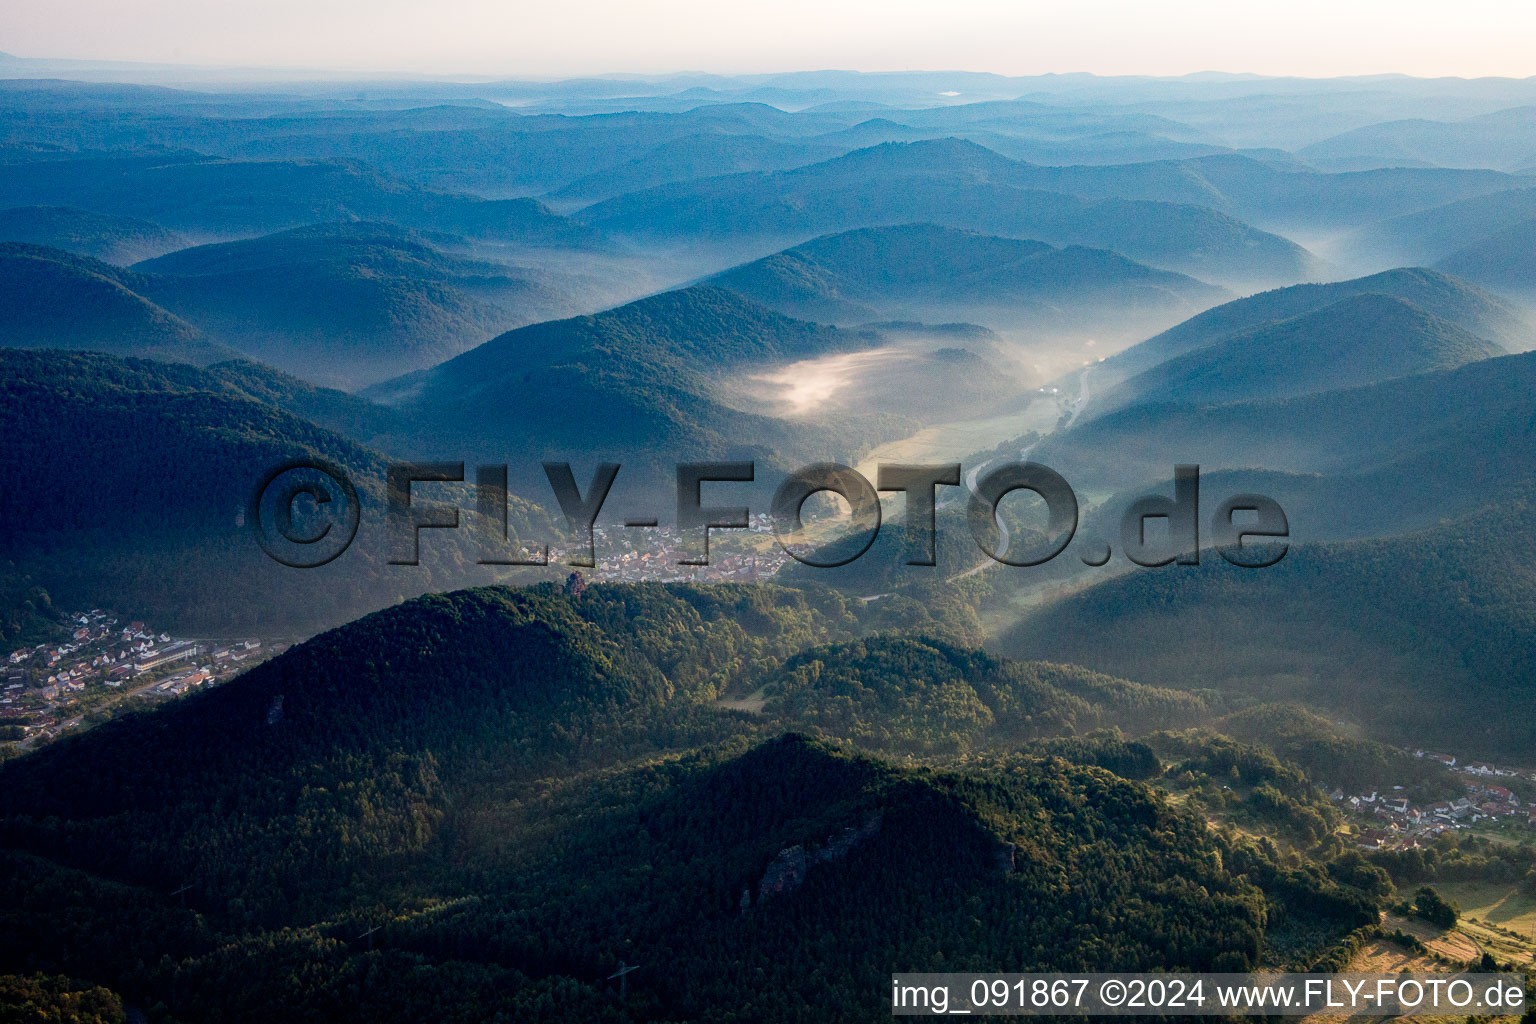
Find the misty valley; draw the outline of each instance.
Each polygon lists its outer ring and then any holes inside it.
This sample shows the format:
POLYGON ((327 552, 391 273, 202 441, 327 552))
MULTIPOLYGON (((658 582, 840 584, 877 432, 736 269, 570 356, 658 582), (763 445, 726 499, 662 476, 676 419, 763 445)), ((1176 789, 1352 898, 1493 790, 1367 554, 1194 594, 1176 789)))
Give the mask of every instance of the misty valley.
POLYGON ((894 975, 957 972, 1478 972, 1536 974, 1536 79, 805 72, 572 78, 257 77, 0 57, 0 1022, 857 1022, 891 1015, 894 975))

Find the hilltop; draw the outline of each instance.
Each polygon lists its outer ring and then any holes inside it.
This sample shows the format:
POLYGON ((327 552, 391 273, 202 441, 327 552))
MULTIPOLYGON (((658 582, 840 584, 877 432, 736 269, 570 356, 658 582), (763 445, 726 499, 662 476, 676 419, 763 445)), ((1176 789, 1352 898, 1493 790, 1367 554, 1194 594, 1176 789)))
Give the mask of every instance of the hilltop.
POLYGON ((46 247, 16 243, 0 243, 0 343, 7 347, 80 349, 182 362, 203 364, 237 355, 233 349, 211 342, 191 325, 135 290, 143 284, 131 275, 97 260, 46 247))
POLYGON ((1189 315, 1228 293, 1180 274, 1149 268, 1112 252, 1076 246, 1060 249, 1039 242, 1003 238, 929 224, 858 229, 823 237, 714 276, 709 280, 795 317, 853 324, 880 320, 985 318, 994 324, 1041 323, 1085 329, 1112 305, 1116 314, 1189 315))
POLYGON ((511 331, 432 369, 380 384, 367 394, 399 411, 415 435, 504 458, 510 451, 523 453, 521 472, 535 471, 535 487, 545 488, 536 461, 581 452, 597 453, 622 462, 661 467, 671 488, 672 460, 696 461, 733 452, 773 462, 781 449, 804 453, 836 443, 817 426, 736 411, 720 398, 725 374, 872 347, 879 339, 875 333, 843 330, 791 319, 725 289, 697 286, 648 297, 599 314, 537 324, 511 331))
POLYGON ((380 223, 340 223, 309 226, 252 239, 189 248, 133 266, 150 295, 205 331, 255 358, 318 383, 354 388, 444 361, 509 328, 533 322, 563 310, 567 299, 541 282, 502 265, 445 252, 419 233, 380 223))
POLYGON ((1310 277, 1318 268, 1313 257, 1296 244, 1254 228, 1208 206, 1111 195, 1091 199, 1047 188, 1025 166, 971 143, 948 139, 914 143, 889 143, 790 171, 743 173, 656 187, 596 204, 578 213, 580 220, 606 231, 646 238, 692 237, 712 241, 798 242, 817 235, 888 224, 929 223, 1063 245, 1083 245, 1111 250, 1150 265, 1218 282, 1292 282, 1310 277))
POLYGON ((1536 333, 1529 318, 1509 303, 1465 281, 1434 270, 1422 268, 1401 268, 1342 282, 1300 285, 1271 290, 1216 306, 1164 332, 1105 360, 1100 371, 1123 380, 1165 361, 1247 332, 1317 311, 1353 296, 1380 295, 1398 299, 1514 352, 1529 347, 1536 333))
POLYGON ((100 213, 68 207, 31 206, 0 210, 0 241, 14 241, 46 246, 101 260, 107 263, 123 266, 182 248, 192 244, 185 237, 144 220, 100 213))
POLYGON ((1099 404, 1099 409, 1138 402, 1217 404, 1263 398, 1282 398, 1354 387, 1413 374, 1445 370, 1507 353, 1502 347, 1407 302, 1381 294, 1368 293, 1345 298, 1320 310, 1242 333, 1163 362, 1124 382, 1099 404))

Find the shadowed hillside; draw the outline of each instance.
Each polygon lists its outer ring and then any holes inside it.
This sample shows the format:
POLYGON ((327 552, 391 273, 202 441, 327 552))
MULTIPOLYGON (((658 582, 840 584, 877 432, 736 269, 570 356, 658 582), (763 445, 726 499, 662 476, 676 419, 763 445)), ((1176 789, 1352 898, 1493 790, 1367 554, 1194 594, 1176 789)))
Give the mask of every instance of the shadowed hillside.
MULTIPOLYGON (((384 456, 264 400, 281 384, 227 364, 207 372, 186 366, 81 353, 7 350, 0 353, 4 446, 0 508, 9 571, 46 579, 49 592, 70 607, 125 606, 188 628, 222 632, 261 624, 270 630, 303 631, 335 623, 396 599, 403 592, 445 585, 456 570, 451 556, 406 570, 384 565, 391 553, 384 519, 384 456), (353 479, 362 506, 357 541, 345 554, 321 568, 298 570, 276 563, 260 550, 247 517, 253 494, 266 475, 296 459, 329 462, 353 479)), ((287 404, 349 412, 345 398, 307 393, 290 387, 287 404)), ((508 511, 512 535, 546 522, 537 509, 515 500, 508 511)), ((310 529, 296 516, 300 535, 310 529)))
POLYGON ((0 210, 0 241, 13 241, 48 246, 116 265, 126 265, 186 247, 191 244, 186 238, 146 221, 65 207, 30 206, 0 210))
POLYGON ((1098 372, 1117 380, 1132 376, 1169 359, 1272 324, 1311 313, 1353 296, 1378 295, 1393 297, 1515 352, 1525 349, 1536 339, 1536 328, 1522 310, 1466 282, 1430 269, 1402 268, 1358 279, 1321 285, 1302 285, 1272 290, 1220 305, 1106 360, 1098 372))
POLYGON ((710 280, 788 314, 809 319, 847 323, 895 319, 979 319, 997 327, 1027 324, 1087 330, 1102 320, 1149 315, 1186 316, 1228 294, 1183 275, 1149 268, 1108 251, 1074 247, 1060 250, 1042 243, 1000 238, 932 225, 863 229, 824 237, 715 276, 710 280))
POLYGON ((1317 269, 1314 258, 1301 247, 1204 206, 1114 196, 1089 199, 1050 190, 1024 166, 974 144, 951 139, 923 143, 883 145, 791 171, 746 173, 659 187, 605 201, 581 211, 580 219, 604 230, 646 238, 692 237, 713 242, 750 239, 779 243, 861 227, 923 222, 1063 245, 1083 245, 1108 249, 1144 263, 1219 282, 1293 282, 1311 277, 1317 269))
POLYGON ((1109 673, 1135 673, 1141 681, 1177 686, 1219 687, 1241 698, 1297 700, 1349 716, 1379 737, 1411 746, 1426 738, 1493 756, 1519 756, 1527 747, 1535 690, 1528 675, 1536 661, 1536 554, 1526 524, 1531 513, 1528 502, 1512 498, 1508 503, 1405 537, 1347 544, 1295 546, 1279 564, 1257 571, 1233 567, 1207 551, 1198 566, 1136 571, 1094 586, 1027 619, 1000 644, 1010 655, 1071 660, 1109 673), (1239 646, 1224 641, 1233 635, 1246 638, 1239 646))
POLYGON ((1508 227, 1451 254, 1437 264, 1442 269, 1499 292, 1513 296, 1529 304, 1536 304, 1536 271, 1533 267, 1531 256, 1536 250, 1536 217, 1508 227))
POLYGON ((133 289, 143 284, 127 273, 96 260, 55 249, 17 243, 0 243, 0 345, 17 348, 52 348, 88 350, 182 362, 205 363, 234 356, 236 351, 212 342, 192 326, 133 289))
POLYGON ((1452 369, 1469 362, 1505 354, 1504 348, 1402 300, 1378 294, 1360 294, 1311 313, 1246 332, 1161 363, 1121 384, 1096 407, 1101 409, 1139 402, 1216 404, 1264 398, 1282 398, 1353 387, 1412 374, 1452 369))
POLYGON ((446 360, 513 326, 540 320, 564 308, 567 300, 552 289, 505 266, 443 252, 418 233, 381 223, 315 225, 254 239, 190 248, 134 266, 146 279, 145 288, 160 302, 254 358, 320 383, 355 388, 446 360))

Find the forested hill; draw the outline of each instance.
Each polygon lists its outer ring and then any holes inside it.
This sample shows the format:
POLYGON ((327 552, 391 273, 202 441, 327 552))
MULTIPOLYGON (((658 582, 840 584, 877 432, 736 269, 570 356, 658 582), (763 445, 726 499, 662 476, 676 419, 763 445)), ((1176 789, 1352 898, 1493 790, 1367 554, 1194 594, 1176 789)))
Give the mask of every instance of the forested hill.
MULTIPOLYGON (((378 1023, 419 1019, 419 1006, 469 1022, 507 1010, 533 1021, 798 1021, 814 1005, 818 1021, 863 1021, 888 987, 890 972, 1003 962, 1034 970, 1242 970, 1272 959, 1278 951, 1275 921, 1315 950, 1376 917, 1368 894, 1281 864, 1271 847, 1221 835, 1145 788, 1102 771, 1018 756, 954 771, 897 767, 790 735, 744 750, 740 744, 512 792, 489 787, 445 802, 432 762, 398 756, 366 780, 335 787, 312 775, 293 808, 302 832, 263 852, 254 873, 213 884, 214 866, 272 842, 268 794, 176 790, 161 797, 206 806, 190 903, 207 911, 195 917, 156 897, 182 878, 165 862, 151 889, 109 883, 29 856, 1 850, 0 914, 45 893, 55 913, 28 915, 0 941, 0 953, 98 977, 132 998, 195 1019, 217 1008, 222 1019, 378 1023), (302 896, 328 883, 338 904, 323 920, 308 916, 302 896), (623 1003, 603 980, 624 964, 638 966, 623 1003), (250 902, 262 883, 277 886, 272 903, 250 902), (379 852, 362 872, 355 858, 359 845, 379 852), (377 925, 371 944, 354 938, 377 925)), ((71 860, 83 860, 126 818, 58 826, 71 860)), ((43 833, 12 818, 7 833, 36 846, 43 833)), ((104 855, 101 870, 120 875, 126 863, 104 855)))
POLYGON ((803 651, 770 676, 764 686, 765 712, 788 726, 853 740, 864 748, 897 752, 951 753, 980 748, 1012 749, 1028 741, 1117 725, 1138 732, 1184 725, 1209 715, 1204 702, 1191 694, 1145 686, 1067 665, 1015 662, 926 637, 881 636, 803 651))
MULTIPOLYGON (((433 562, 414 574, 389 571, 384 509, 384 456, 267 400, 331 413, 339 420, 368 411, 360 403, 252 368, 235 365, 208 371, 185 365, 64 351, 0 350, 0 425, 7 442, 0 454, 0 520, 7 524, 2 543, 12 571, 47 579, 49 592, 68 607, 123 607, 182 628, 220 632, 253 625, 306 632, 348 619, 411 592, 449 584, 451 566, 433 562), (263 554, 246 519, 253 494, 266 475, 295 460, 319 459, 350 476, 365 508, 354 549, 325 567, 301 571, 278 564, 263 554)), ((514 535, 548 522, 539 510, 515 500, 508 511, 514 535)))
POLYGON ((1014 656, 1056 658, 1174 686, 1217 686, 1251 697, 1295 700, 1341 713, 1399 744, 1435 742, 1492 756, 1519 757, 1529 752, 1529 724, 1536 712, 1536 585, 1536 550, 1529 528, 1531 500, 1511 497, 1508 502, 1408 536, 1335 545, 1297 545, 1278 564, 1259 571, 1235 568, 1208 551, 1199 566, 1133 572, 1088 589, 1023 622, 1002 644, 1014 656), (1240 649, 1218 642, 1235 634, 1250 638, 1240 649))
POLYGON ((147 221, 68 207, 48 206, 26 206, 0 210, 0 240, 29 243, 51 247, 121 266, 158 256, 191 244, 186 238, 147 221))
POLYGON ((1536 272, 1531 268, 1529 256, 1536 244, 1536 218, 1530 218, 1512 225, 1452 253, 1437 265, 1448 272, 1460 275, 1484 286, 1510 295, 1529 303, 1536 294, 1536 272))
POLYGON ((802 1020, 810 1006, 817 1021, 869 1020, 864 988, 889 984, 890 971, 1002 961, 1027 969, 1194 965, 1235 968, 1262 958, 1270 891, 1329 935, 1355 919, 1355 897, 1328 885, 1280 893, 1275 876, 1253 851, 1232 848, 1139 787, 1103 773, 1020 757, 988 770, 962 774, 898 769, 788 735, 725 762, 703 757, 649 766, 531 807, 523 825, 581 818, 583 827, 553 838, 554 862, 534 862, 544 889, 536 899, 495 880, 480 899, 399 927, 399 940, 443 956, 457 949, 493 949, 510 964, 557 967, 591 978, 658 957, 668 968, 635 974, 629 990, 647 1019, 802 1020), (792 988, 801 994, 790 1004, 780 996, 792 988))
POLYGON ((540 459, 565 459, 576 453, 661 467, 666 488, 673 488, 671 462, 700 460, 732 454, 774 463, 804 464, 810 453, 850 452, 857 442, 809 423, 740 412, 723 404, 720 395, 723 373, 774 368, 796 360, 872 347, 881 340, 874 332, 842 330, 792 319, 722 288, 699 286, 654 295, 600 314, 527 326, 503 335, 436 367, 380 384, 366 394, 399 409, 410 421, 407 436, 387 439, 395 448, 447 444, 502 460, 511 452, 521 453, 515 472, 535 471, 530 486, 546 487, 536 468, 540 459))
POLYGON ((205 331, 252 357, 322 383, 357 388, 446 360, 503 331, 571 311, 567 300, 530 273, 448 251, 468 247, 467 239, 408 230, 385 223, 361 222, 311 225, 257 238, 191 247, 134 265, 145 293, 205 331))
POLYGON ((1320 310, 1244 332, 1157 365, 1123 383, 1098 406, 1148 401, 1210 405, 1265 398, 1284 398, 1358 386, 1409 375, 1444 370, 1507 353, 1501 346, 1445 319, 1402 300, 1376 293, 1348 297, 1320 310))
POLYGON ((1536 414, 1536 356, 1530 352, 1472 362, 1452 370, 1413 375, 1364 386, 1293 397, 1216 405, 1145 403, 1125 407, 1046 438, 1036 456, 1074 481, 1110 482, 1112 488, 1142 487, 1149 481, 1167 478, 1174 460, 1199 464, 1204 472, 1263 467, 1269 472, 1348 477, 1376 502, 1353 521, 1386 524, 1402 521, 1388 505, 1440 511, 1422 523, 1469 512, 1527 484, 1533 476, 1528 444, 1536 414), (1459 487, 1427 492, 1419 483, 1428 478, 1458 480, 1459 487))
MULTIPOLYGON (((776 666, 803 645, 843 640, 880 627, 888 615, 921 616, 921 608, 874 608, 831 591, 726 585, 668 587, 593 585, 577 598, 546 584, 529 589, 489 588, 418 598, 321 635, 221 686, 152 714, 118 721, 6 766, 0 808, 9 817, 69 819, 114 851, 115 871, 152 881, 174 872, 192 872, 212 886, 239 888, 252 907, 280 899, 282 844, 334 815, 338 824, 389 777, 397 814, 325 839, 334 871, 366 863, 401 841, 400 827, 424 841, 445 797, 489 776, 518 778, 597 763, 683 740, 742 732, 743 723, 709 709, 716 697, 776 666), (205 817, 221 794, 238 797, 249 831, 223 859, 208 859, 203 852, 229 824, 205 817), (335 806, 309 807, 302 793, 317 786, 351 795, 335 806), (279 696, 280 718, 268 721, 279 696)), ((329 891, 318 876, 301 886, 317 895, 329 891)))
POLYGON ((1326 308, 1345 299, 1365 295, 1380 295, 1399 299, 1510 350, 1519 351, 1530 346, 1536 336, 1529 317, 1509 303, 1456 277, 1423 268, 1402 268, 1343 282, 1299 285, 1267 291, 1217 306, 1104 361, 1103 372, 1118 377, 1133 376, 1162 362, 1236 336, 1326 308))
POLYGON ((262 472, 291 457, 306 455, 324 458, 365 476, 380 476, 383 460, 363 447, 280 409, 254 400, 207 371, 184 365, 62 351, 0 350, 0 381, 6 458, 0 507, 14 531, 65 532, 104 530, 124 539, 186 532, 212 538, 229 532, 262 472), (179 497, 162 505, 151 500, 150 483, 179 497))
POLYGON ((31 347, 88 350, 202 364, 238 355, 233 349, 211 342, 191 325, 134 290, 143 284, 134 275, 91 258, 37 245, 0 242, 0 346, 10 348, 31 347))
POLYGON ((860 323, 918 315, 933 319, 975 319, 979 314, 992 323, 1072 324, 1082 329, 1099 315, 1101 306, 1184 317, 1230 294, 1179 273, 1153 269, 1111 251, 1075 246, 1061 249, 1039 242, 998 237, 930 224, 910 224, 867 228, 825 236, 714 276, 710 282, 729 288, 790 315, 839 323, 860 323))

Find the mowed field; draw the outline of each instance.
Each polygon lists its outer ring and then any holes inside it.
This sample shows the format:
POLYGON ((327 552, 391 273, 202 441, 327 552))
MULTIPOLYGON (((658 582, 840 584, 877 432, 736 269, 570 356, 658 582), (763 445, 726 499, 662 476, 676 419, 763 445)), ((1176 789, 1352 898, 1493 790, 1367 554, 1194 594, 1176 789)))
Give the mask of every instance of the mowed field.
MULTIPOLYGON (((1393 974, 1406 971, 1431 973, 1475 969, 1484 951, 1491 952, 1501 965, 1512 961, 1523 974, 1536 970, 1536 940, 1528 931, 1520 933, 1487 923, 1474 911, 1469 916, 1468 905, 1457 893, 1464 892, 1471 901, 1486 900, 1489 907, 1497 907, 1516 888, 1474 883, 1436 885, 1446 899, 1461 901, 1463 915, 1456 927, 1445 931, 1421 921, 1384 913, 1381 924, 1389 931, 1400 930, 1420 940, 1427 949, 1423 954, 1383 938, 1365 945, 1346 967, 1347 972, 1393 974)), ((1353 1018, 1313 1015, 1302 1019, 1317 1024, 1337 1024, 1340 1020, 1381 1021, 1381 1017, 1358 1016, 1353 1018)), ((1415 1024, 1447 1024, 1467 1020, 1464 1016, 1414 1016, 1415 1024)), ((1503 1016, 1485 1019, 1514 1024, 1518 1016, 1503 1016)), ((1526 899, 1526 913, 1532 912, 1526 899)))
POLYGON ((1522 933, 1536 942, 1536 896, 1522 894, 1515 884, 1476 882, 1440 883, 1437 887, 1446 898, 1459 904, 1463 916, 1522 933))

